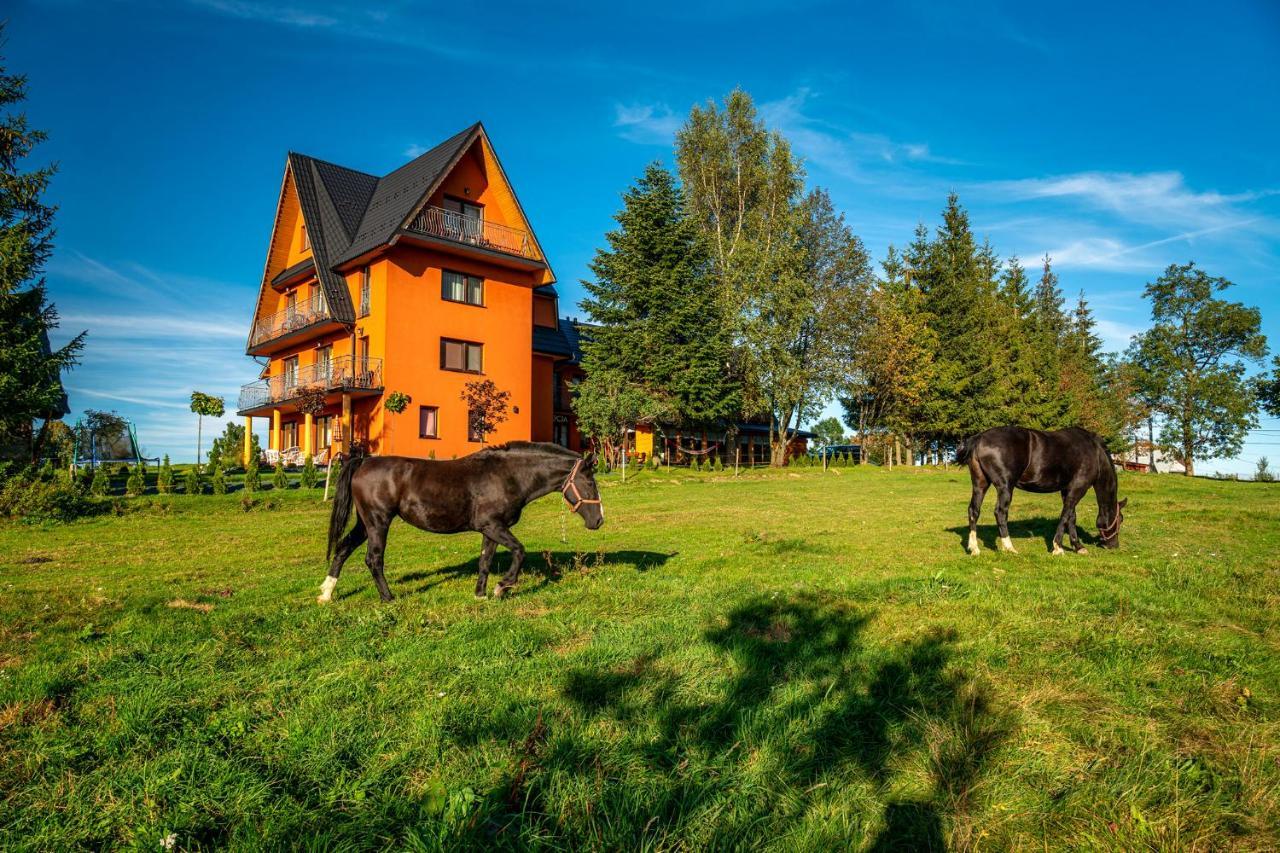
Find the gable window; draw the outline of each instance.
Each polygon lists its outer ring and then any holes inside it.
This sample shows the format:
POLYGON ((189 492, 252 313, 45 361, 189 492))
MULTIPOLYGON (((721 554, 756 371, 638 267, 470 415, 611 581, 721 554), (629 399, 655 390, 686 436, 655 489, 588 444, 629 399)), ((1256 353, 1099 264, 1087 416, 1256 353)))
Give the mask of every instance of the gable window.
POLYGON ((419 406, 419 434, 420 438, 438 438, 438 407, 430 406, 419 406))
POLYGON ((304 252, 309 251, 311 247, 310 244, 309 237, 305 223, 303 223, 301 227, 300 240, 300 251, 304 252))
POLYGON ((477 343, 441 338, 441 368, 446 370, 475 373, 481 373, 483 369, 483 346, 477 343))
POLYGON ((366 265, 361 272, 359 300, 359 316, 363 317, 368 315, 370 311, 371 285, 370 276, 370 268, 366 265))
POLYGON ((468 241, 476 241, 481 238, 483 225, 483 208, 473 203, 459 199, 447 197, 442 201, 445 212, 445 226, 448 236, 454 239, 468 241))
POLYGON ((445 269, 442 273, 442 298, 448 301, 457 302, 484 307, 484 280, 480 277, 468 275, 445 269))

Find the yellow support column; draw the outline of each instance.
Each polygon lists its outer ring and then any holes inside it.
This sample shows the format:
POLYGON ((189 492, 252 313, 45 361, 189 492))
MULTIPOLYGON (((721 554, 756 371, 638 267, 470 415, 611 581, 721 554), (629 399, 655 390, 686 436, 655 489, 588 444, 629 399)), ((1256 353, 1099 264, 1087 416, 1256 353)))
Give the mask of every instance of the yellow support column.
POLYGON ((281 443, 281 413, 279 409, 273 409, 272 416, 272 427, 271 434, 269 438, 269 447, 277 451, 282 450, 281 443))
POLYGON ((242 463, 247 467, 250 459, 252 444, 252 422, 253 420, 251 416, 244 416, 244 435, 242 459, 242 463))
POLYGON ((313 415, 309 412, 304 413, 304 429, 302 449, 305 458, 313 453, 313 415))

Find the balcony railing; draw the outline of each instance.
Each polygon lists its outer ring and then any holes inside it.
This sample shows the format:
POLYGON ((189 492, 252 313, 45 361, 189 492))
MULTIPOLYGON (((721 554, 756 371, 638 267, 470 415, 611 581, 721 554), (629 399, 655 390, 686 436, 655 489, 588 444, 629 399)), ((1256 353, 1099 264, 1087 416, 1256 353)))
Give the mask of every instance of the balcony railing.
POLYGON ((261 319, 255 324, 249 347, 254 347, 331 318, 323 293, 309 299, 298 301, 284 310, 261 319))
POLYGON ((532 259, 537 259, 529 234, 525 231, 436 207, 427 207, 411 223, 408 230, 532 259))
POLYGON ((326 392, 341 390, 374 390, 382 387, 382 360, 378 358, 355 358, 349 355, 335 357, 326 362, 304 366, 293 372, 287 372, 244 385, 240 392, 238 409, 242 411, 284 403, 297 397, 304 391, 315 390, 326 392))

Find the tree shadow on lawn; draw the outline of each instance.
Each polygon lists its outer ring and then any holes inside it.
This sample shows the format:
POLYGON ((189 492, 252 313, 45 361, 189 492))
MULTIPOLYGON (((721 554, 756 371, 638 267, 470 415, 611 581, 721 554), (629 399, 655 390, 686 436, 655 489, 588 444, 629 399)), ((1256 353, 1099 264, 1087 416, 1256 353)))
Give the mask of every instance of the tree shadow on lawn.
MULTIPOLYGON (((711 688, 718 698, 706 699, 707 685, 699 683, 693 696, 681 664, 648 654, 612 669, 576 668, 565 674, 562 692, 581 718, 560 736, 555 719, 545 725, 541 710, 508 782, 491 792, 486 808, 489 840, 512 845, 519 838, 556 838, 572 846, 629 843, 643 837, 661 846, 688 844, 722 847, 758 846, 764 835, 776 839, 843 801, 850 783, 875 792, 892 791, 903 763, 928 767, 929 794, 890 795, 869 850, 944 850, 948 824, 952 842, 965 847, 977 805, 974 792, 989 758, 1012 731, 1012 713, 995 709, 989 688, 950 662, 957 635, 953 629, 935 628, 911 640, 887 646, 869 644, 861 637, 872 614, 853 604, 803 596, 748 601, 703 632, 703 638, 723 660, 724 682, 711 688), (548 804, 555 791, 564 791, 566 773, 595 791, 579 821, 564 821, 564 801, 548 804), (616 746, 594 751, 581 734, 604 729, 619 734, 616 746)), ((804 831, 821 832, 823 820, 810 820, 804 831)), ((495 733, 474 732, 481 740, 495 733)))
MULTIPOLYGON (((1043 538, 1046 551, 1052 550, 1052 543, 1059 517, 1055 516, 1050 520, 1039 518, 1011 520, 1007 523, 1011 538, 1043 538)), ((997 551, 999 534, 997 525, 993 519, 986 522, 980 520, 978 526, 978 535, 982 547, 997 551)), ((945 528, 958 536, 962 551, 967 548, 969 529, 968 524, 945 528)), ((1082 544, 1087 546, 1096 545, 1100 542, 1094 534, 1083 527, 1078 518, 1077 528, 1082 544)), ((1064 530, 1064 544, 1068 540, 1064 530)))

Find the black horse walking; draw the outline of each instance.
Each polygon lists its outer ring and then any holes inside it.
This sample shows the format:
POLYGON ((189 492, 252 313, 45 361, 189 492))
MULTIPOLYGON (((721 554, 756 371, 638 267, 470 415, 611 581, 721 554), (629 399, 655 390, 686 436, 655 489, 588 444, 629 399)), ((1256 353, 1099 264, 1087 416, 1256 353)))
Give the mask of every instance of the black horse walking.
POLYGON ((1061 554, 1064 529, 1068 530, 1072 548, 1078 553, 1085 553, 1076 529, 1076 505, 1090 488, 1094 489, 1098 505, 1097 525, 1101 544, 1108 548, 1118 548, 1122 511, 1128 500, 1117 501, 1117 478, 1109 453, 1098 435, 1080 428, 1071 428, 1049 432, 1010 426, 991 429, 968 439, 958 452, 957 461, 969 467, 972 483, 972 496, 969 508, 968 552, 975 555, 979 553, 976 526, 985 494, 989 486, 995 486, 997 492, 996 519, 999 529, 1001 549, 1016 553, 1008 532, 1008 512, 1014 487, 1038 493, 1060 492, 1063 500, 1062 512, 1053 540, 1052 554, 1061 554))
POLYGON ((334 556, 317 602, 329 602, 345 561, 360 544, 367 542, 366 561, 383 602, 393 599, 384 577, 383 558, 389 525, 398 516, 419 529, 437 533, 480 532, 483 538, 475 596, 486 597, 488 576, 498 545, 506 546, 512 554, 512 564, 494 592, 500 598, 516 585, 526 550, 511 532, 526 504, 558 489, 589 529, 599 529, 605 516, 594 476, 594 455, 583 456, 552 443, 512 442, 482 450, 458 460, 439 461, 402 457, 369 457, 355 453, 345 462, 339 477, 330 522, 327 554, 334 556), (343 535, 354 502, 357 519, 351 530, 343 535))

